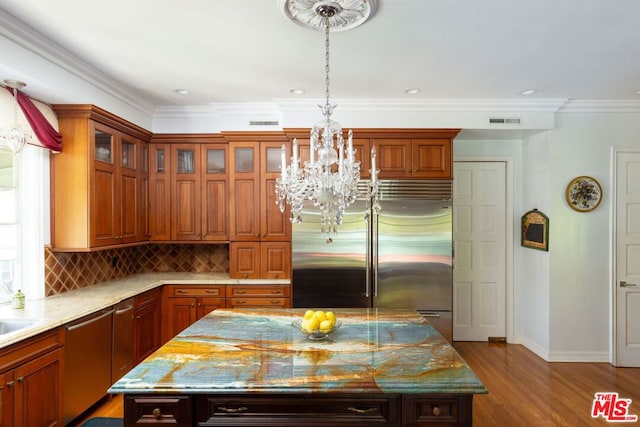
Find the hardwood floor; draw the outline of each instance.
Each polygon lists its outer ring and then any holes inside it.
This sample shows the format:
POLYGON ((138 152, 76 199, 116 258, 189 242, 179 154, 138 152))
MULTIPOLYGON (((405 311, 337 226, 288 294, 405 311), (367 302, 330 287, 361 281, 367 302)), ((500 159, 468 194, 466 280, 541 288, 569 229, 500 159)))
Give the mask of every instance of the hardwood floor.
POLYGON ((633 399, 628 412, 640 416, 640 368, 615 368, 606 363, 548 363, 521 345, 468 342, 457 342, 453 345, 489 390, 488 395, 475 395, 473 411, 474 427, 492 426, 602 426, 611 424, 602 418, 592 419, 591 412, 595 392, 618 392, 620 398, 633 399))
MULTIPOLYGON (((521 345, 472 342, 457 342, 453 345, 487 387, 489 394, 474 396, 473 418, 475 427, 567 426, 639 425, 634 423, 612 424, 602 418, 592 419, 591 412, 595 392, 617 392, 620 398, 632 399, 628 413, 640 416, 640 368, 615 368, 605 363, 547 363, 521 345)), ((122 396, 116 396, 112 399, 107 399, 83 420, 94 416, 122 417, 122 396)))

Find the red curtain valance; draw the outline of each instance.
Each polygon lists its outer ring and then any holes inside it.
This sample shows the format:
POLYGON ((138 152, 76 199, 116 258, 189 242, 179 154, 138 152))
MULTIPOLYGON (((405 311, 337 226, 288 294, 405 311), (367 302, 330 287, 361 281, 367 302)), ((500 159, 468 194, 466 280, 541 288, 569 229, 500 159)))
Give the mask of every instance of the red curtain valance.
MULTIPOLYGON (((60 133, 56 131, 39 109, 35 105, 28 96, 17 90, 17 98, 18 104, 23 112, 29 124, 37 137, 37 141, 29 142, 35 145, 48 149, 55 152, 62 152, 62 137, 60 133)), ((13 88, 5 87, 13 96, 13 88)))

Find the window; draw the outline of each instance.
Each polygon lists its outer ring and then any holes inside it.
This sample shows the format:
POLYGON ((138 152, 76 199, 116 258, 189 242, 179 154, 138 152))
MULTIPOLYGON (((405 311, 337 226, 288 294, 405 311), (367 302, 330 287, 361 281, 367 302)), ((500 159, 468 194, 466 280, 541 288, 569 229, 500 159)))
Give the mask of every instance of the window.
POLYGON ((20 288, 29 299, 44 298, 44 251, 45 237, 49 231, 49 186, 48 182, 49 172, 48 163, 49 151, 27 145, 16 157, 9 151, 0 149, 0 303, 9 302, 16 291, 20 288))
POLYGON ((15 174, 16 170, 15 165, 15 159, 13 153, 4 149, 0 149, 0 266, 0 304, 9 301, 14 291, 15 273, 15 266, 17 257, 18 243, 17 206, 17 192, 15 174))

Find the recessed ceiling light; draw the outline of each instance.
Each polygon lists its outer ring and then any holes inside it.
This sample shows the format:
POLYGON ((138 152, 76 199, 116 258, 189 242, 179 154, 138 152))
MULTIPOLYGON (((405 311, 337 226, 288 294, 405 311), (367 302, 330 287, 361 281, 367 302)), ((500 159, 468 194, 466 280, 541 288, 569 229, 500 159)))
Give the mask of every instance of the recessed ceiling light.
POLYGON ((520 92, 521 95, 530 95, 535 93, 538 91, 535 89, 528 89, 520 92))
POLYGON ((176 88, 175 93, 182 95, 186 95, 190 93, 190 91, 186 89, 177 89, 176 88))
POLYGON ((296 95, 300 95, 305 93, 305 90, 303 89, 299 89, 293 88, 289 90, 290 93, 296 95))
POLYGON ((417 88, 409 88, 404 90, 404 93, 409 95, 413 95, 417 94, 421 92, 421 89, 417 88))

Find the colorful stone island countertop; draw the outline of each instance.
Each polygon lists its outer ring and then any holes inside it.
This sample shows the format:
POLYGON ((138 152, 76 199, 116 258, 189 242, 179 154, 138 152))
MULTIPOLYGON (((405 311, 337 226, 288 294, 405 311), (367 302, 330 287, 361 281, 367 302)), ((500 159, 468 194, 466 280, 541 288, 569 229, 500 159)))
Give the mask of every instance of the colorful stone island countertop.
POLYGON ((335 313, 343 325, 322 341, 311 341, 291 323, 303 317, 304 309, 220 309, 214 311, 186 329, 136 367, 111 387, 109 393, 170 393, 174 394, 225 393, 314 393, 318 392, 381 393, 452 393, 470 394, 487 393, 485 387, 449 343, 416 312, 408 310, 373 309, 336 309, 335 313))

